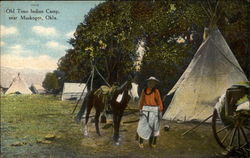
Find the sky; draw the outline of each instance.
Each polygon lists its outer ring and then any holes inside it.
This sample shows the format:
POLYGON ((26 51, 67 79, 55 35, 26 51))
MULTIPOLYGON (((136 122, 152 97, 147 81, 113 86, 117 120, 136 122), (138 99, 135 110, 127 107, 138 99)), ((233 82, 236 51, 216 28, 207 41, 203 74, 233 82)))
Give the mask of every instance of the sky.
POLYGON ((0 33, 1 39, 0 43, 1 53, 1 66, 13 68, 23 68, 45 70, 53 70, 57 68, 57 63, 60 58, 66 54, 65 50, 72 47, 68 44, 68 40, 73 37, 73 34, 78 24, 84 21, 84 17, 90 10, 103 1, 31 1, 27 2, 5 1, 1 1, 0 4, 1 13, 0 18, 1 26, 0 33))

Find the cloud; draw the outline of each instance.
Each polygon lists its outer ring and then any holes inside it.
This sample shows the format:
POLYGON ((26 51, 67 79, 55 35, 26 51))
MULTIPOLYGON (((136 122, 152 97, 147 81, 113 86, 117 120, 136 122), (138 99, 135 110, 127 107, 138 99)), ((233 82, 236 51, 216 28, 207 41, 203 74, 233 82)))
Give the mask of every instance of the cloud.
POLYGON ((20 45, 18 44, 17 44, 9 47, 11 48, 9 49, 15 50, 19 50, 24 48, 20 45))
POLYGON ((16 27, 7 27, 3 25, 2 24, 0 29, 1 31, 1 36, 6 36, 11 35, 18 34, 18 31, 16 27))
POLYGON ((40 45, 40 41, 36 39, 32 38, 28 39, 27 39, 23 41, 23 44, 26 45, 38 45, 39 46, 40 45))
POLYGON ((5 42, 1 41, 0 46, 5 46, 7 44, 5 42))
POLYGON ((42 55, 37 57, 30 56, 26 57, 18 56, 19 55, 3 54, 5 55, 1 55, 1 66, 5 67, 16 68, 20 69, 21 68, 25 68, 43 70, 53 70, 57 68, 57 60, 50 57, 46 55, 42 55))
POLYGON ((46 46, 46 47, 58 50, 63 50, 67 49, 67 47, 58 43, 59 42, 52 41, 50 41, 45 44, 46 46))
POLYGON ((64 35, 68 38, 73 38, 74 36, 74 32, 76 31, 71 31, 67 33, 64 35))
POLYGON ((7 54, 18 55, 30 55, 33 53, 31 51, 25 48, 21 45, 19 44, 14 44, 16 45, 12 45, 6 48, 7 49, 3 51, 6 51, 7 54))
POLYGON ((33 26, 32 29, 33 32, 38 35, 43 36, 47 36, 51 37, 54 36, 58 36, 58 33, 54 27, 49 27, 37 26, 33 26))

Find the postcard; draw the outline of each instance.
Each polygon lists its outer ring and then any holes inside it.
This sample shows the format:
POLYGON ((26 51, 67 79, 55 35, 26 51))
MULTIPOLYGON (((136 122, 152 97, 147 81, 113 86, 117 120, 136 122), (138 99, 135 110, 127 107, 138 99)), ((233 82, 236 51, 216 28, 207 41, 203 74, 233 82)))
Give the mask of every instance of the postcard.
POLYGON ((68 158, 178 158, 199 158, 250 157, 249 145, 250 139, 250 99, 249 6, 249 0, 215 1, 211 0, 203 1, 158 1, 1 1, 0 29, 1 55, 0 59, 1 95, 1 157, 6 158, 18 157, 23 158, 35 157, 68 158))

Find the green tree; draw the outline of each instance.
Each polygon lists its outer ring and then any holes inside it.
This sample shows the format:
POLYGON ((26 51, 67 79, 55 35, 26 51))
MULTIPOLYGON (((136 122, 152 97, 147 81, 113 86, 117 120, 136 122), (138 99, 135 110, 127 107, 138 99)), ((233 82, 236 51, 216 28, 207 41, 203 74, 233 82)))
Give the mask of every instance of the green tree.
POLYGON ((131 22, 129 9, 127 3, 120 3, 106 2, 99 5, 94 9, 91 10, 85 18, 84 22, 79 24, 74 35, 76 37, 68 42, 73 45, 73 49, 68 50, 65 56, 60 59, 59 64, 59 70, 64 71, 66 75, 66 80, 75 81, 81 81, 86 78, 91 70, 91 62, 96 65, 98 69, 105 77, 109 83, 119 82, 123 80, 128 76, 128 74, 134 72, 134 60, 136 56, 135 50, 137 46, 135 41, 134 36, 131 36, 131 28, 128 27, 131 22))
POLYGON ((146 49, 147 47, 142 63, 139 80, 140 82, 144 81, 146 77, 153 75, 157 77, 161 80, 160 89, 165 93, 172 87, 191 61, 192 57, 202 42, 202 36, 204 28, 210 24, 211 20, 207 13, 209 10, 213 14, 217 4, 218 4, 218 8, 215 16, 219 17, 218 22, 215 23, 221 31, 244 71, 249 75, 249 58, 249 54, 247 51, 247 44, 249 40, 249 35, 247 19, 247 2, 241 1, 220 1, 219 5, 217 1, 210 1, 210 3, 203 1, 191 1, 182 0, 178 1, 162 1, 151 3, 153 2, 137 2, 132 5, 137 16, 134 16, 135 20, 139 22, 142 26, 142 31, 145 35, 146 49), (184 43, 178 43, 177 38, 185 39, 184 43))
POLYGON ((59 92, 59 83, 57 78, 55 74, 51 72, 50 72, 48 73, 47 73, 44 80, 42 84, 43 84, 43 86, 46 90, 47 92, 52 93, 54 94, 59 92))
MULTIPOLYGON (((161 89, 165 94, 173 85, 183 72, 201 43, 204 27, 208 26, 211 20, 207 11, 208 8, 213 12, 216 7, 217 1, 209 1, 212 3, 207 3, 207 1, 189 1, 185 0, 173 1, 121 1, 117 2, 111 1, 104 2, 93 8, 78 26, 74 34, 74 38, 70 39, 69 42, 73 48, 68 50, 65 56, 60 59, 59 64, 59 70, 65 73, 65 80, 68 81, 80 82, 85 81, 91 70, 91 60, 111 84, 115 82, 121 82, 129 74, 135 72, 134 62, 137 56, 136 51, 141 40, 144 40, 146 50, 139 73, 138 82, 141 83, 147 77, 151 75, 158 77, 161 81, 161 89), (178 39, 183 39, 185 42, 178 42, 178 39)), ((219 18, 217 24, 242 67, 245 72, 249 73, 248 69, 249 65, 247 48, 249 44, 249 35, 247 18, 248 16, 247 2, 243 1, 231 0, 233 1, 220 1, 216 15, 219 18)), ((99 80, 96 76, 95 81, 99 80)))

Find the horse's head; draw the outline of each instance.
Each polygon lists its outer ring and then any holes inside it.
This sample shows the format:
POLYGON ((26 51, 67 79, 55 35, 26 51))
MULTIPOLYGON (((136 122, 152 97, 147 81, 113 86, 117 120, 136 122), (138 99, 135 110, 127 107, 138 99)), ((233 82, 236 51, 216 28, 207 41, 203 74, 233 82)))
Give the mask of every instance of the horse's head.
POLYGON ((133 89, 132 88, 132 81, 127 81, 126 89, 129 90, 133 89))

